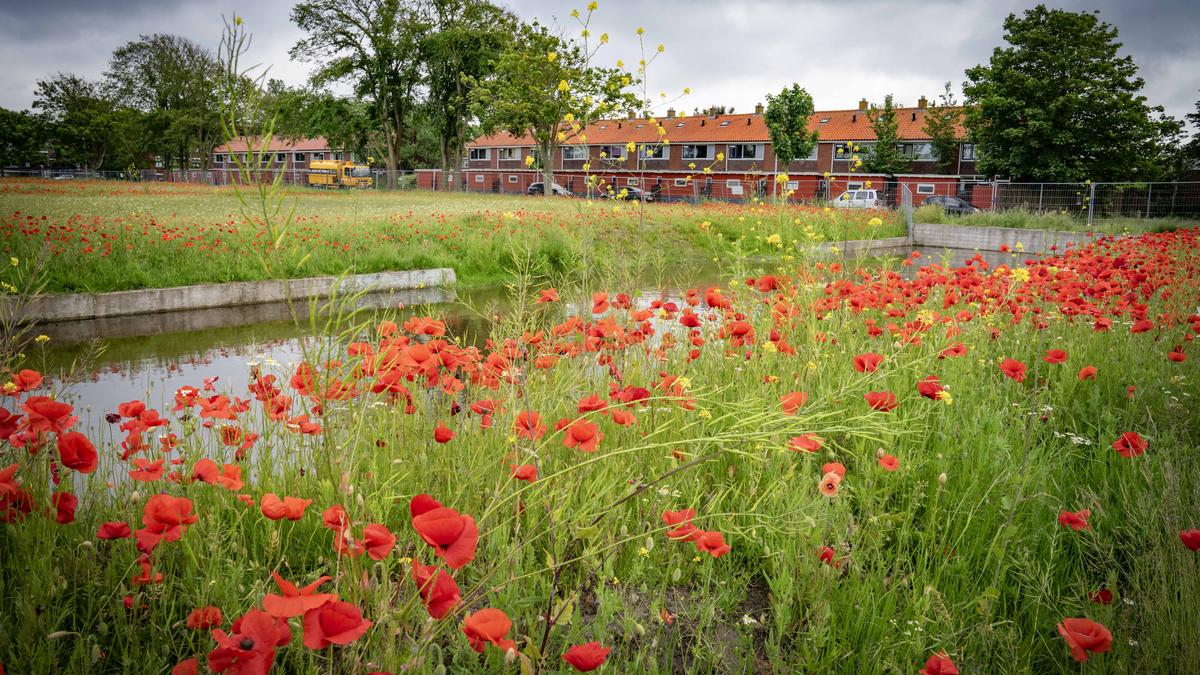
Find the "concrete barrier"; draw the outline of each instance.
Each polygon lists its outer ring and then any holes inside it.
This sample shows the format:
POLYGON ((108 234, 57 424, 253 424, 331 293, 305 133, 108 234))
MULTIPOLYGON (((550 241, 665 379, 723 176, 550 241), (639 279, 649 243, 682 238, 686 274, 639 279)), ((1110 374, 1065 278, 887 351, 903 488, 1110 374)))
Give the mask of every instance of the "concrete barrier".
POLYGON ((913 249, 906 236, 889 238, 868 240, 852 240, 822 243, 815 247, 816 252, 828 255, 833 255, 833 248, 836 247, 841 255, 849 257, 862 257, 888 255, 906 255, 913 249))
POLYGON ((368 290, 372 292, 453 287, 456 282, 455 271, 446 268, 353 275, 341 278, 330 276, 295 279, 286 283, 276 280, 199 285, 91 294, 46 295, 35 298, 26 308, 24 319, 42 323, 102 318, 283 302, 290 296, 294 299, 325 298, 336 292, 345 294, 368 290))
POLYGON ((1000 251, 1002 246, 1014 251, 1018 244, 1028 253, 1049 251, 1050 245, 1056 245, 1060 250, 1070 243, 1077 247, 1087 243, 1094 237, 1081 232, 1074 232, 1010 228, 965 226, 955 225, 914 223, 913 228, 913 245, 922 247, 993 251, 1000 251))

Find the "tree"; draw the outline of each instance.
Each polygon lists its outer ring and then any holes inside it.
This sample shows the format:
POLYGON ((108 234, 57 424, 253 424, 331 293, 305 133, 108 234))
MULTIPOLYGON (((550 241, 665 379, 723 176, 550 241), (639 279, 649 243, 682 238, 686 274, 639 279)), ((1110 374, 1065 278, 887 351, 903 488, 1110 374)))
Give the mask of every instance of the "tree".
POLYGON ((790 88, 785 88, 776 96, 768 94, 764 120, 768 129, 775 154, 786 168, 792 161, 808 157, 818 142, 819 132, 809 129, 809 120, 814 111, 814 102, 808 92, 797 84, 793 84, 790 88))
POLYGON ((891 177, 911 169, 911 160, 900 152, 897 114, 892 94, 887 94, 883 106, 870 109, 867 115, 876 138, 875 145, 865 159, 864 168, 868 171, 891 177))
POLYGON ((1101 180, 1151 179, 1161 172, 1171 136, 1179 130, 1179 123, 1164 115, 1161 107, 1150 107, 1139 93, 1145 85, 1131 56, 1119 56, 1118 31, 1091 12, 1070 12, 1038 5, 1019 17, 1012 13, 1004 21, 1006 48, 996 47, 988 64, 967 69, 964 90, 967 106, 966 123, 980 156, 980 169, 985 173, 1008 176, 1015 180, 1074 182, 1086 179, 1101 180))
POLYGON ((16 111, 0 108, 0 168, 34 166, 45 164, 47 158, 43 154, 47 139, 47 126, 44 118, 26 111, 16 111))
POLYGON ((1186 115, 1186 119, 1195 127, 1195 131, 1192 135, 1190 142, 1181 148, 1181 168, 1183 172, 1194 171, 1200 170, 1200 99, 1195 103, 1195 111, 1186 115))
POLYGON ((332 149, 366 159, 373 131, 372 106, 368 103, 347 97, 337 96, 325 90, 287 87, 280 80, 269 80, 267 89, 268 107, 275 119, 274 136, 293 140, 320 136, 325 138, 332 149))
POLYGON ((198 158, 202 166, 207 167, 213 148, 222 140, 217 93, 219 67, 215 57, 210 51, 187 39, 176 35, 154 34, 125 44, 113 52, 105 76, 106 84, 117 103, 145 113, 145 149, 161 156, 169 169, 177 158, 180 168, 188 168, 192 157, 198 158))
POLYGON ((437 135, 441 170, 448 171, 461 165, 462 154, 466 146, 471 115, 471 93, 475 84, 489 76, 493 71, 493 64, 509 43, 517 23, 511 13, 485 0, 430 0, 428 9, 432 27, 421 41, 420 46, 427 76, 428 97, 425 112, 437 135))
POLYGON ((348 0, 332 3, 321 0, 304 0, 293 8, 291 20, 309 35, 290 49, 292 58, 318 64, 310 82, 317 87, 337 81, 347 81, 353 85, 354 95, 370 103, 388 173, 388 186, 393 187, 405 144, 410 134, 409 124, 416 104, 415 96, 420 80, 419 39, 430 28, 422 19, 416 0, 348 0))
POLYGON ((632 84, 631 76, 616 69, 597 68, 589 65, 587 52, 576 42, 551 33, 544 27, 535 22, 520 27, 514 41, 495 61, 493 74, 484 80, 475 81, 471 95, 472 110, 479 118, 481 130, 486 134, 500 129, 518 137, 531 136, 540 154, 546 197, 552 195, 554 157, 561 144, 570 140, 586 144, 586 135, 582 133, 588 122, 604 115, 634 110, 639 103, 638 98, 624 90, 632 84))
POLYGON ((47 122, 51 146, 55 152, 57 163, 76 166, 82 165, 91 170, 98 170, 106 166, 125 167, 133 158, 130 142, 133 127, 140 121, 135 111, 120 108, 115 101, 105 95, 101 85, 72 74, 58 73, 45 80, 38 80, 33 107, 43 111, 47 122))
POLYGON ((923 130, 929 136, 931 144, 936 155, 939 173, 953 173, 959 150, 962 121, 962 109, 953 96, 951 83, 946 81, 943 93, 939 96, 940 102, 930 106, 926 112, 923 130))

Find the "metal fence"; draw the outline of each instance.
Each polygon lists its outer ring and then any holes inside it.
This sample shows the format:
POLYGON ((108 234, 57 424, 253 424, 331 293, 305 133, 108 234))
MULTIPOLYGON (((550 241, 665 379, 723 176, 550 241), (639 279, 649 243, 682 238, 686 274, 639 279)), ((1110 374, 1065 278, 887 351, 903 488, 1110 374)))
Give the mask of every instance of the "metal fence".
POLYGON ((923 191, 920 186, 913 198, 917 207, 933 195, 955 197, 983 211, 1000 212, 1019 210, 1039 214, 1063 214, 1091 222, 1110 218, 1145 219, 1176 218, 1189 219, 1200 218, 1200 182, 1146 182, 1018 183, 999 181, 964 179, 955 184, 932 185, 923 191))
MULTIPOLYGON (((197 169, 183 170, 143 169, 132 173, 123 171, 93 171, 82 169, 0 169, 0 177, 26 177, 56 180, 110 180, 136 182, 161 182, 199 184, 217 186, 229 185, 243 182, 240 173, 235 169, 197 169)), ((372 189, 416 189, 416 174, 411 171, 397 171, 373 170, 372 175, 372 189)), ((281 174, 284 184, 296 186, 309 186, 309 175, 327 175, 320 172, 313 172, 306 169, 287 169, 283 170, 265 170, 258 175, 261 181, 272 181, 277 173, 281 174)))

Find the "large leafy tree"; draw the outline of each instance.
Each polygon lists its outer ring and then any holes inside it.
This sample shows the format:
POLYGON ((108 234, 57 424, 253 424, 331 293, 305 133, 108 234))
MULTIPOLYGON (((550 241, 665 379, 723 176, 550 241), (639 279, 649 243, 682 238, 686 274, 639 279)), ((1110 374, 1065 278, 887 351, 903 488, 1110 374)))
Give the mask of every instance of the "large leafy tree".
POLYGON ((192 158, 198 158, 202 166, 207 166, 212 150, 221 140, 218 94, 219 65, 211 51, 185 38, 176 35, 154 34, 129 42, 113 51, 105 77, 106 85, 118 104, 144 112, 144 149, 162 157, 167 168, 176 164, 187 169, 192 158))
POLYGON ((44 80, 38 80, 33 107, 42 111, 48 126, 51 146, 55 154, 54 163, 75 166, 83 166, 93 171, 108 167, 124 167, 134 158, 129 144, 139 120, 137 112, 120 106, 110 97, 106 95, 101 84, 68 73, 58 73, 44 80))
POLYGON ((789 87, 785 88, 777 95, 768 94, 764 120, 767 125, 775 155, 785 167, 793 161, 808 157, 817 143, 820 134, 816 131, 809 129, 809 121, 814 111, 814 103, 810 94, 796 83, 789 87))
POLYGON ((610 114, 634 110, 639 104, 639 98, 625 90, 632 85, 632 76, 619 70, 590 66, 588 51, 575 41, 550 32, 547 28, 535 23, 521 25, 514 40, 494 62, 494 72, 485 79, 476 81, 471 95, 472 110, 477 116, 483 133, 504 130, 516 136, 531 136, 540 154, 546 197, 552 194, 554 158, 559 147, 566 142, 587 143, 585 128, 588 122, 610 114))
POLYGON ((893 96, 889 93, 885 98, 883 105, 870 109, 867 115, 876 138, 875 145, 864 161, 864 168, 868 171, 891 177, 911 169, 911 160, 900 152, 899 144, 898 119, 893 96))
POLYGON ((340 81, 351 83, 355 96, 371 103, 373 121, 387 169, 389 186, 394 186, 396 174, 402 160, 405 146, 410 140, 421 75, 420 39, 429 29, 416 0, 343 0, 335 3, 322 0, 304 0, 294 7, 290 18, 308 35, 292 48, 291 57, 317 65, 310 81, 317 87, 340 81))
POLYGON ((511 41, 518 21, 511 13, 486 0, 428 0, 427 11, 431 27, 420 43, 427 79, 427 99, 424 112, 436 133, 441 169, 446 171, 460 165, 468 137, 471 118, 471 93, 476 83, 488 77, 493 71, 495 61, 511 41))
POLYGON ((1162 113, 1162 107, 1150 107, 1140 92, 1145 85, 1131 56, 1121 56, 1117 29, 1099 19, 1095 12, 1071 12, 1038 5, 1019 16, 1011 13, 1004 22, 1006 47, 996 47, 989 62, 966 70, 967 126, 980 154, 980 168, 985 173, 1008 176, 1015 180, 1058 181, 1151 179, 1162 173, 1168 143, 1180 126, 1162 113))
POLYGON ((368 155, 373 131, 372 107, 369 103, 333 94, 325 90, 306 88, 288 88, 279 79, 268 82, 267 93, 269 108, 275 118, 274 135, 292 140, 320 136, 329 142, 331 148, 352 154, 364 160, 368 155))
POLYGON ((17 111, 0 108, 0 169, 11 167, 37 166, 45 163, 46 159, 43 153, 47 138, 47 126, 44 117, 25 111, 17 111))
POLYGON ((1200 99, 1195 103, 1195 111, 1187 115, 1186 118, 1195 129, 1188 144, 1182 148, 1182 170, 1186 172, 1193 171, 1200 171, 1200 99))
POLYGON ((930 137, 930 141, 937 158, 938 171, 949 174, 953 172, 959 148, 962 119, 962 108, 954 98, 951 82, 946 82, 939 101, 927 108, 923 130, 930 137))

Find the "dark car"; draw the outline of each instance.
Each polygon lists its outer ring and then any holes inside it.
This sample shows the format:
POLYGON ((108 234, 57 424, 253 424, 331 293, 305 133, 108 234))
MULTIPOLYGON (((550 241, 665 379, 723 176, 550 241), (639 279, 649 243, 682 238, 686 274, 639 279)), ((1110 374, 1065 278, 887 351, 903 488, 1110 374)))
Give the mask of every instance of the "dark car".
POLYGON ((640 201, 653 202, 655 199, 653 193, 631 186, 618 187, 614 186, 611 192, 606 190, 597 194, 601 198, 621 199, 629 201, 640 201))
POLYGON ((946 213, 958 215, 964 215, 979 212, 979 209, 960 198, 952 196, 942 196, 934 195, 926 198, 921 205, 941 206, 946 213))
MULTIPOLYGON (((530 184, 527 190, 527 195, 544 195, 544 182, 535 182, 530 184)), ((575 196, 571 192, 557 183, 552 183, 552 193, 556 196, 575 196)))

